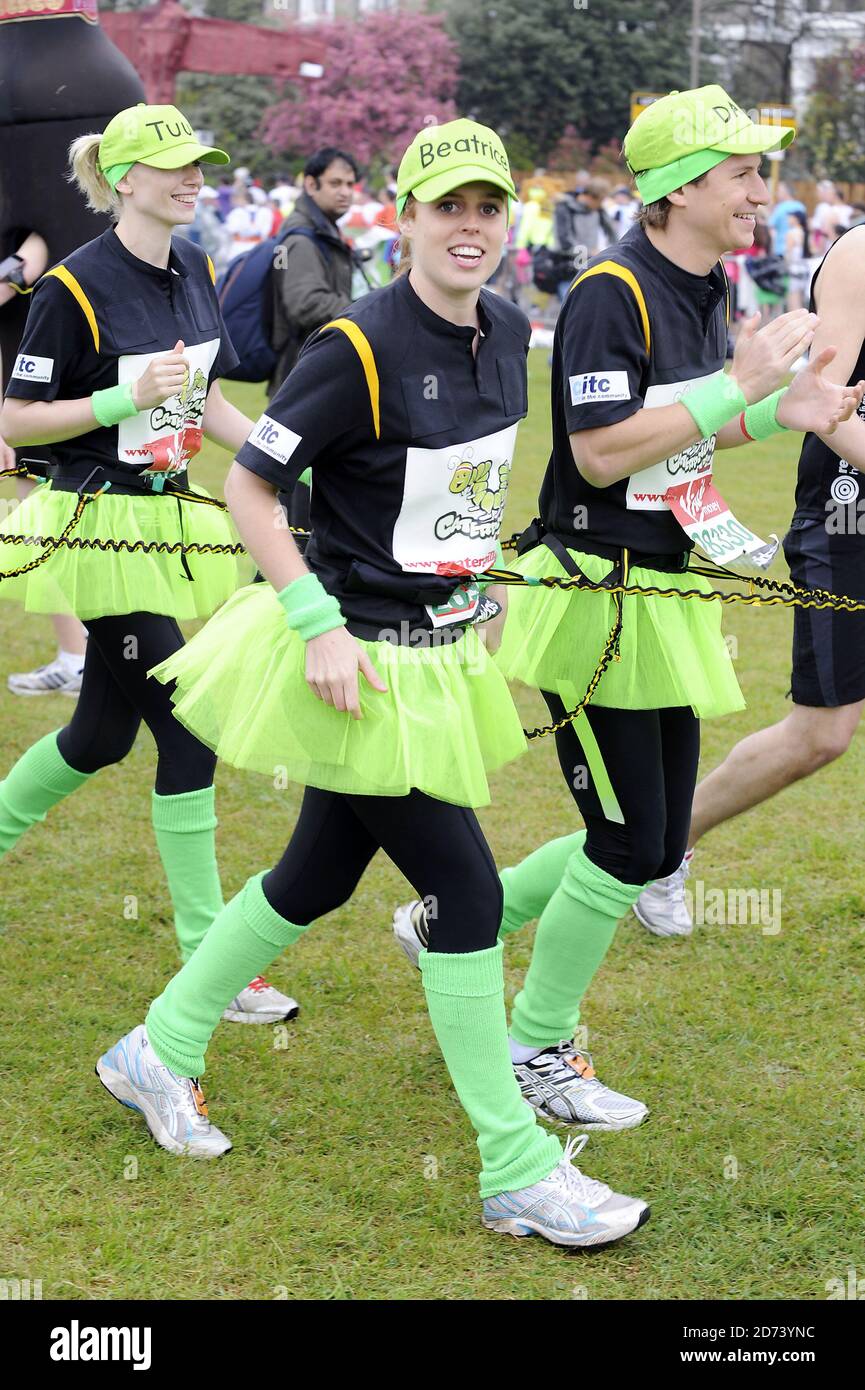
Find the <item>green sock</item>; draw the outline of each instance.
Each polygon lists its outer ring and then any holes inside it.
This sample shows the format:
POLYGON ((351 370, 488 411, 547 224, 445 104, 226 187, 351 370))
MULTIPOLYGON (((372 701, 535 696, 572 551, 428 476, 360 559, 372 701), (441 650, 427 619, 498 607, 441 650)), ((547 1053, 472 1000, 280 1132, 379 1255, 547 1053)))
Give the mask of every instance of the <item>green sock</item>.
POLYGON ((48 810, 67 795, 82 786, 92 774, 78 772, 64 760, 57 745, 58 730, 46 735, 27 750, 15 764, 0 785, 0 857, 13 847, 22 834, 34 824, 45 819, 48 810))
POLYGON ((581 1000, 613 940, 618 921, 638 897, 644 885, 623 884, 593 864, 580 848, 569 859, 559 888, 554 892, 539 921, 530 967, 512 1010, 511 1037, 521 1045, 545 1048, 572 1036, 579 1022, 581 1000))
POLYGON ((214 807, 215 795, 214 786, 173 795, 152 794, 152 819, 158 848, 165 872, 174 911, 174 923, 182 961, 186 962, 192 955, 215 918, 224 906, 215 852, 215 830, 217 823, 214 807))
POLYGON ((262 892, 263 872, 249 879, 242 890, 226 905, 211 924, 197 950, 150 1007, 145 1024, 149 1040, 160 1061, 182 1076, 198 1077, 204 1074, 206 1048, 224 1010, 234 996, 267 968, 285 947, 296 941, 308 928, 291 924, 273 909, 262 892))
POLYGON ((490 949, 462 954, 448 954, 421 950, 419 960, 432 1025, 457 1094, 477 1134, 482 1167, 479 1189, 482 1198, 532 1185, 550 1174, 563 1154, 560 1141, 543 1130, 520 1093, 509 1055, 504 997, 503 948, 500 943, 490 949))
POLYGON ((515 866, 506 868, 499 873, 504 892, 502 921, 499 931, 499 939, 519 929, 542 914, 554 892, 559 888, 570 856, 576 850, 582 849, 586 836, 585 830, 554 839, 539 847, 515 866))

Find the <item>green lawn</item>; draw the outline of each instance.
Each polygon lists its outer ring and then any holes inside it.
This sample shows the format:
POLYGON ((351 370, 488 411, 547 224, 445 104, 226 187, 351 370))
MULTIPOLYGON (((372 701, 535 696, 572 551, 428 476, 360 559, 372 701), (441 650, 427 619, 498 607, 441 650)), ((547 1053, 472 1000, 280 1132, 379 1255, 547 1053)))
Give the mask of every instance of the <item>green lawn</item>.
MULTIPOLYGON (((0 1203, 0 1278, 41 1279, 43 1298, 603 1299, 826 1298, 826 1281, 865 1267, 862 1245, 862 976, 865 917, 861 843, 861 740, 839 764, 707 839, 694 868, 706 886, 781 892, 782 930, 769 936, 757 926, 700 926, 688 941, 661 942, 628 918, 586 1003, 591 1046, 602 1077, 650 1104, 651 1120, 637 1132, 593 1137, 582 1162, 589 1172, 652 1201, 653 1220, 631 1240, 590 1257, 491 1236, 478 1223, 475 1144, 437 1053, 417 977, 391 942, 390 913, 407 885, 380 855, 349 905, 321 923, 270 973, 303 1003, 299 1021, 281 1030, 221 1025, 211 1049, 206 1089, 212 1115, 236 1146, 227 1159, 209 1166, 175 1159, 154 1146, 142 1124, 106 1096, 92 1071, 98 1053, 134 1024, 176 966, 169 904, 148 818, 155 750, 146 731, 123 766, 106 770, 22 841, 0 868, 2 1199, 0 1203), (138 900, 138 919, 123 915, 131 894, 138 900)), ((732 608, 724 616, 748 710, 704 727, 704 768, 711 768, 738 737, 784 715, 792 618, 788 610, 732 608)), ((548 739, 495 779, 494 803, 481 817, 500 865, 579 825, 548 739)), ((218 771, 219 850, 226 895, 276 858, 290 835, 301 793, 222 766, 218 771)), ((791 514, 798 441, 784 438, 719 458, 718 483, 740 516, 762 535, 783 532, 791 514)), ((532 412, 522 430, 509 505, 509 530, 531 518, 548 450, 547 353, 532 353, 532 412)), ((72 703, 62 697, 25 700, 0 692, 3 771, 35 738, 69 718, 72 703)), ((52 652, 50 624, 3 603, 0 607, 1 671, 28 669, 52 652)), ((530 930, 507 946, 508 985, 515 992, 530 957, 530 930)), ((218 491, 228 460, 208 448, 196 476, 218 491)), ((516 691, 525 722, 545 713, 537 695, 516 691)), ((228 391, 252 415, 263 399, 254 387, 228 391)))

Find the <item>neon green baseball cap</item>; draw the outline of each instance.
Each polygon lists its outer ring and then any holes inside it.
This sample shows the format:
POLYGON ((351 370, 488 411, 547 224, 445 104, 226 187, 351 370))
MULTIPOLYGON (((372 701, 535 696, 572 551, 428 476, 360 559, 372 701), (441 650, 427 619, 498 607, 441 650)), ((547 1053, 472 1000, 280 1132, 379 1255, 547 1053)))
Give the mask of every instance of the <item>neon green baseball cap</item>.
POLYGON ((625 138, 623 151, 644 203, 654 202, 699 176, 732 155, 756 154, 787 147, 795 137, 795 129, 756 124, 719 85, 710 85, 683 92, 674 91, 645 108, 631 126, 625 138))
POLYGON ((224 165, 230 162, 230 156, 222 150, 202 145, 197 139, 191 125, 176 107, 169 105, 150 105, 140 103, 117 113, 108 124, 101 138, 99 150, 99 165, 112 189, 135 163, 143 163, 159 169, 180 168, 197 160, 224 165))
POLYGON ((504 146, 495 131, 471 120, 462 118, 437 126, 427 126, 415 136, 402 158, 397 175, 397 214, 401 215, 410 192, 420 202, 431 202, 465 183, 486 182, 500 188, 511 197, 517 196, 504 146))

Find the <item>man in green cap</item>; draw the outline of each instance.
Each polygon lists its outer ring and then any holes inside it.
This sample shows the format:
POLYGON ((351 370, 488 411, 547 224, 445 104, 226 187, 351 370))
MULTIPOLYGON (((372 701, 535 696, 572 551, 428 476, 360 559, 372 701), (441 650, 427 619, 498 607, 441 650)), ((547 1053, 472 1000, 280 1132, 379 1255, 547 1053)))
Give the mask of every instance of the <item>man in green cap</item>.
MULTIPOLYGON (((756 318, 741 327, 730 374, 726 373, 728 291, 720 257, 752 243, 757 210, 768 198, 759 170, 761 153, 790 141, 793 132, 758 126, 717 86, 663 97, 642 113, 626 136, 625 152, 645 205, 637 225, 576 278, 556 326, 552 370, 553 450, 539 498, 539 518, 524 535, 516 567, 529 578, 560 574, 649 588, 709 589, 708 581, 687 567, 695 540, 719 564, 772 552, 731 514, 711 483, 714 448, 732 447, 790 428, 828 433, 855 408, 857 394, 822 378, 834 349, 821 351, 787 391, 781 389, 791 365, 812 341, 818 319, 801 309, 757 331, 756 318)), ((741 708, 743 702, 722 636, 718 604, 628 596, 620 604, 602 589, 552 590, 514 587, 498 660, 505 674, 541 689, 552 717, 560 766, 586 826, 585 832, 553 842, 505 873, 509 902, 528 905, 522 921, 541 910, 531 965, 511 1016, 512 1057, 525 1099, 550 1119, 608 1129, 629 1128, 646 1116, 645 1106, 599 1086, 588 1059, 572 1045, 582 999, 612 940, 616 926, 647 884, 677 869, 685 852, 699 755, 699 720, 741 708), (585 710, 573 718, 602 654, 615 651, 585 710)))

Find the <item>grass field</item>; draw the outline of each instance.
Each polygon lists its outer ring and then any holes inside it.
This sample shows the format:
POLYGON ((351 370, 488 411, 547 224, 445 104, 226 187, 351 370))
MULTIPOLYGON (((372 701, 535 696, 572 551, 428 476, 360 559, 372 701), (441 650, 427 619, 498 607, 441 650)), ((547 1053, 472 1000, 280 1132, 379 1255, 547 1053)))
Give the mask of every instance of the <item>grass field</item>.
MULTIPOLYGON (((582 1162, 588 1172, 652 1202, 651 1224, 618 1247, 588 1256, 488 1235, 478 1223, 475 1144, 437 1053, 418 978, 391 942, 390 914, 407 885, 379 854, 351 904, 326 919, 270 971, 275 983, 301 999, 302 1017, 284 1029, 219 1027, 210 1053, 206 1089, 212 1117, 232 1138, 235 1150, 219 1164, 174 1159, 153 1144, 143 1125, 109 1098, 92 1073, 98 1054, 135 1023, 176 966, 170 907, 148 817, 155 753, 146 731, 124 764, 104 771, 22 840, 0 867, 2 1198, 0 1205, 0 1278, 42 1280, 42 1298, 274 1299, 824 1299, 827 1281, 865 1267, 863 1248, 862 1046, 865 915, 861 842, 862 734, 842 762, 705 840, 694 867, 706 887, 780 892, 781 931, 767 935, 759 925, 700 925, 689 940, 663 942, 626 919, 586 1003, 590 1045, 603 1079, 650 1104, 652 1118, 641 1130, 592 1138, 582 1162)), ((724 618, 748 710, 704 727, 703 768, 710 769, 741 735, 783 716, 789 679, 790 611, 734 608, 724 618)), ((498 776, 482 822, 501 865, 579 824, 548 739, 498 776)), ((279 855, 292 829, 300 794, 222 765, 218 770, 219 852, 226 897, 279 855)), ((0 773, 37 737, 68 720, 72 704, 60 695, 27 701, 5 693, 5 674, 47 660, 53 647, 49 623, 0 603, 2 757, 0 773)), ((791 513, 798 440, 781 438, 719 459, 718 484, 739 515, 761 534, 784 531, 791 513)), ((547 354, 532 353, 532 410, 521 434, 507 521, 511 530, 530 519, 548 451, 547 354)), ((529 960, 531 929, 506 947, 508 989, 515 992, 529 960)), ((208 447, 196 476, 219 492, 227 458, 208 447)), ((228 393, 253 416, 262 401, 256 388, 236 387, 228 393)), ((525 722, 544 712, 537 695, 516 690, 525 722)))

